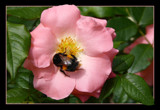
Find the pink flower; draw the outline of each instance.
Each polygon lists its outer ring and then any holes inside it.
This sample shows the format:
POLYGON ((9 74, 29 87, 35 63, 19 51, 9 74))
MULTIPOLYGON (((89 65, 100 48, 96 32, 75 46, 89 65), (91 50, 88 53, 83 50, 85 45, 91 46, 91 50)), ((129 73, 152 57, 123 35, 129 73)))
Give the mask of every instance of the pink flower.
MULTIPOLYGON (((114 73, 112 73, 112 61, 114 57, 119 51, 113 48, 113 39, 116 35, 114 29, 106 27, 107 21, 106 20, 89 17, 80 15, 80 11, 76 6, 72 5, 63 5, 61 6, 55 6, 51 8, 44 10, 41 15, 40 23, 31 33, 31 45, 28 58, 24 61, 24 67, 32 71, 34 75, 34 88, 40 91, 50 97, 57 100, 65 98, 72 94, 80 98, 84 103, 91 95, 98 98, 100 94, 101 89, 104 83, 108 77, 114 77, 114 73), (79 63, 79 68, 73 72, 67 71, 64 72, 68 75, 66 75, 60 71, 60 67, 56 66, 53 62, 54 55, 58 53, 63 53, 67 54, 67 57, 73 57, 70 55, 74 55, 79 63)), ((63 66, 65 70, 65 66, 63 66)))
MULTIPOLYGON (((152 45, 153 47, 154 45, 154 25, 153 24, 146 27, 146 33, 145 38, 146 36, 147 40, 143 37, 145 36, 142 36, 137 39, 129 46, 124 49, 125 54, 126 53, 129 53, 132 49, 133 48, 137 45, 140 44, 148 44, 147 39, 152 45)), ((148 84, 148 85, 152 86, 153 84, 153 61, 148 68, 140 72, 136 73, 138 75, 142 77, 148 84)))

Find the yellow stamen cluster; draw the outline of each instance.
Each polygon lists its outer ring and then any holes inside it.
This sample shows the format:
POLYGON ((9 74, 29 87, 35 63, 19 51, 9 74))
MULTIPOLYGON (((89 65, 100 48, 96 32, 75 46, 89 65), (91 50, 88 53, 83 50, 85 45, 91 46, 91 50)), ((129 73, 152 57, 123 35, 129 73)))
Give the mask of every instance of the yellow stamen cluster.
POLYGON ((81 48, 80 47, 75 39, 74 39, 69 36, 69 37, 62 38, 60 44, 59 43, 58 48, 56 52, 59 53, 64 53, 68 55, 70 57, 72 56, 70 55, 79 56, 77 55, 84 50, 81 48))

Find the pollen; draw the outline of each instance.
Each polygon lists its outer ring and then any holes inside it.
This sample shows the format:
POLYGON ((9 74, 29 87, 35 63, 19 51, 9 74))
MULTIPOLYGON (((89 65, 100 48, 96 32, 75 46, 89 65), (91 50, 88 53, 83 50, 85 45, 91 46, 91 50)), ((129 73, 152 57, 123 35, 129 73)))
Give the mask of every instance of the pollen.
POLYGON ((73 38, 69 36, 70 37, 66 37, 62 38, 58 46, 58 48, 56 52, 57 53, 63 53, 67 54, 68 57, 73 57, 70 55, 78 56, 80 52, 84 51, 83 50, 79 44, 76 40, 76 39, 73 38))

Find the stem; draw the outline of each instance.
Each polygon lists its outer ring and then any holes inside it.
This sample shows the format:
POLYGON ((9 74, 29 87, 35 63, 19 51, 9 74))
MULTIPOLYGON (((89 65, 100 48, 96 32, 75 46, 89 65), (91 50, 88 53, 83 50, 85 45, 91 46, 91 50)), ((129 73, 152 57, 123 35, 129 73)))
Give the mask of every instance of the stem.
POLYGON ((148 43, 149 44, 152 46, 153 49, 153 47, 151 43, 146 37, 144 33, 140 30, 139 31, 140 33, 148 43))

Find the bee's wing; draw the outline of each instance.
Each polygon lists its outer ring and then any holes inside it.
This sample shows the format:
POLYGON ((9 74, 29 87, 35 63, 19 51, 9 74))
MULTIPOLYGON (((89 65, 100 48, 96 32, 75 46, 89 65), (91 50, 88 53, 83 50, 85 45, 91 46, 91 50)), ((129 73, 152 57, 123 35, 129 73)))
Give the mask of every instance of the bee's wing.
POLYGON ((60 57, 64 65, 71 65, 72 62, 71 59, 66 56, 64 56, 60 55, 60 57))

